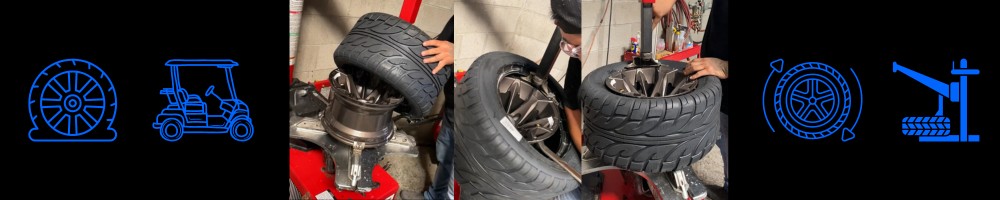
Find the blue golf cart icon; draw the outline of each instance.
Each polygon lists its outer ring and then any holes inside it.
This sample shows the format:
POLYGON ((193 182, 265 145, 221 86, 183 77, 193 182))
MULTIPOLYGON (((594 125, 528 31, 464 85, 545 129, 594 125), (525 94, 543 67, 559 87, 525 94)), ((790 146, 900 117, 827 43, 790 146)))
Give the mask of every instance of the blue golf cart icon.
POLYGON ((159 94, 167 96, 169 103, 156 117, 156 121, 152 124, 153 128, 158 130, 161 137, 167 141, 174 142, 178 140, 185 134, 222 134, 229 133, 234 140, 244 142, 252 138, 254 131, 247 104, 237 98, 232 75, 232 68, 238 66, 238 62, 228 59, 173 59, 166 62, 166 66, 170 68, 171 78, 171 86, 160 90, 159 94), (183 67, 213 67, 225 70, 228 91, 228 98, 223 98, 216 94, 215 85, 209 86, 203 96, 198 93, 190 93, 180 85, 179 70, 183 67), (202 99, 212 96, 220 101, 218 108, 223 111, 220 113, 209 113, 207 107, 213 105, 209 105, 202 99))

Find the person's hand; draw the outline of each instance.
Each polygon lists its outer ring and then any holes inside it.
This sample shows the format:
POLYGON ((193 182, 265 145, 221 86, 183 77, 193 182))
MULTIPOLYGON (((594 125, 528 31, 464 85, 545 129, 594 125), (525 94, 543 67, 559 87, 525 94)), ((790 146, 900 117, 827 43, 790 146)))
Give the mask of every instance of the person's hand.
POLYGON ((451 42, 440 40, 431 40, 423 42, 423 45, 429 47, 434 47, 420 53, 423 56, 433 56, 433 57, 424 59, 423 62, 426 63, 431 63, 438 62, 438 64, 432 71, 433 74, 435 74, 445 66, 449 65, 454 63, 453 49, 453 45, 451 42))
POLYGON ((685 68, 684 73, 686 75, 691 75, 689 79, 696 79, 708 75, 716 76, 722 79, 726 79, 728 76, 728 61, 723 60, 716 58, 697 58, 691 62, 687 68, 685 68))
POLYGON ((654 27, 656 27, 658 23, 659 24, 662 17, 666 15, 671 11, 676 0, 657 0, 657 1, 653 3, 653 18, 652 23, 654 27))

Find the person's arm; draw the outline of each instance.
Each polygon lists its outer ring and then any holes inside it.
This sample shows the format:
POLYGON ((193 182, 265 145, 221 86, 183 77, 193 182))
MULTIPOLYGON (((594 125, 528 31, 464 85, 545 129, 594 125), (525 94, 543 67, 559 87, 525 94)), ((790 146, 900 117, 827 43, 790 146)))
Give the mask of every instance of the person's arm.
POLYGON ((424 46, 430 46, 434 47, 422 52, 421 55, 424 56, 434 56, 423 60, 424 63, 431 63, 438 62, 437 66, 432 70, 432 73, 437 74, 439 70, 440 70, 447 65, 450 65, 454 63, 453 49, 453 45, 451 42, 440 40, 428 40, 423 43, 424 46))
POLYGON ((420 53, 423 56, 434 56, 423 60, 424 63, 431 63, 438 62, 438 64, 432 71, 432 73, 436 74, 447 65, 452 65, 454 62, 453 44, 454 38, 453 24, 454 16, 452 16, 446 24, 442 31, 435 39, 426 41, 422 45, 429 47, 434 47, 420 53))
POLYGON ((684 73, 687 75, 691 75, 689 79, 696 79, 707 75, 716 76, 722 79, 728 78, 728 61, 717 58, 709 57, 707 58, 700 58, 693 60, 687 68, 685 68, 684 73))

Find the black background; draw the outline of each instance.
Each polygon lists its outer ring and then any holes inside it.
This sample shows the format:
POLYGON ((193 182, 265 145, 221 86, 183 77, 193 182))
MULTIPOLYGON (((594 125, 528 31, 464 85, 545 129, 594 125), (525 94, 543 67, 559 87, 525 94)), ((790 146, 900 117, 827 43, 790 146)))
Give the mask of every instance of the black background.
MULTIPOLYGON (((193 197, 250 198, 284 198, 287 176, 285 88, 286 8, 285 2, 205 1, 173 1, 106 3, 38 1, 7 6, 4 66, 6 132, 2 138, 6 186, 14 185, 10 192, 52 198, 66 197, 187 198, 193 197), (117 88, 119 107, 114 127, 119 131, 117 140, 110 143, 32 143, 26 136, 31 127, 25 105, 31 81, 48 64, 66 58, 79 58, 95 63, 109 75, 117 88), (234 141, 227 135, 188 135, 174 143, 163 141, 150 125, 167 100, 157 92, 170 83, 165 61, 174 58, 231 58, 241 64, 233 70, 238 95, 250 106, 255 128, 255 137, 244 143, 234 141)), ((801 199, 824 198, 857 198, 915 196, 925 198, 981 195, 990 191, 993 154, 998 136, 991 119, 996 110, 994 103, 996 50, 990 6, 963 3, 895 2, 793 1, 738 2, 729 19, 733 21, 731 75, 731 112, 732 196, 801 199), (799 63, 811 61, 827 63, 849 77, 849 68, 857 72, 864 89, 864 109, 853 141, 841 142, 838 135, 815 141, 800 140, 777 127, 778 133, 771 133, 762 117, 760 98, 771 60, 785 58, 786 69, 799 63), (893 61, 939 80, 958 81, 957 77, 948 74, 952 61, 967 58, 971 67, 981 69, 981 75, 970 77, 970 133, 981 135, 981 143, 918 143, 916 137, 902 135, 898 127, 903 116, 928 116, 936 112, 937 95, 912 79, 890 71, 893 61)), ((945 114, 957 123, 957 103, 946 102, 945 114)))
MULTIPOLYGON (((32 5, 13 5, 9 7, 35 12, 20 13, 6 18, 5 56, 6 98, 5 119, 11 120, 2 139, 4 151, 5 184, 16 189, 6 191, 46 198, 81 197, 114 198, 166 198, 219 197, 226 199, 283 199, 287 186, 286 101, 285 90, 287 83, 285 2, 209 1, 175 1, 107 3, 35 1, 32 5), (65 58, 76 58, 90 61, 105 71, 116 87, 118 102, 117 114, 113 126, 118 132, 117 140, 109 143, 34 143, 28 140, 27 133, 31 126, 26 107, 29 88, 36 75, 48 65, 65 58), (167 105, 167 98, 159 93, 159 89, 170 86, 169 69, 163 65, 167 60, 176 58, 213 59, 232 59, 240 64, 232 70, 237 96, 248 104, 255 129, 254 136, 247 142, 234 141, 228 134, 200 135, 185 134, 178 142, 166 142, 151 125, 159 111, 167 105)), ((198 84, 202 82, 216 84, 216 93, 228 94, 221 69, 210 76, 181 68, 182 84, 198 84)), ((204 95, 204 88, 187 90, 192 94, 204 95)), ((202 97, 209 102, 217 102, 213 97, 202 97)))
MULTIPOLYGON (((990 97, 995 90, 996 40, 990 24, 982 20, 989 12, 986 6, 968 2, 959 4, 901 1, 889 2, 805 1, 769 1, 765 2, 739 2, 731 14, 735 27, 732 31, 734 58, 731 64, 732 93, 727 95, 734 103, 731 121, 732 195, 740 197, 773 197, 797 199, 830 198, 863 198, 886 197, 894 199, 909 196, 927 199, 936 196, 949 198, 978 196, 989 192, 988 177, 993 177, 992 162, 998 137, 991 113, 996 113, 995 99, 990 97), (838 133, 821 140, 806 140, 793 136, 778 125, 772 111, 771 121, 777 132, 772 134, 763 117, 761 97, 764 83, 771 70, 769 62, 783 57, 786 70, 800 63, 813 61, 825 63, 838 69, 850 83, 854 82, 850 69, 857 73, 863 88, 864 105, 860 121, 854 131, 857 136, 853 140, 842 142, 838 133), (937 109, 937 94, 913 79, 891 70, 893 61, 911 69, 947 83, 960 80, 950 74, 951 64, 963 58, 968 59, 969 67, 981 69, 981 75, 969 77, 969 131, 981 136, 981 143, 919 143, 917 137, 903 135, 900 130, 901 119, 906 116, 933 116, 937 109)), ((958 104, 945 99, 945 113, 953 122, 952 134, 958 134, 958 104)))

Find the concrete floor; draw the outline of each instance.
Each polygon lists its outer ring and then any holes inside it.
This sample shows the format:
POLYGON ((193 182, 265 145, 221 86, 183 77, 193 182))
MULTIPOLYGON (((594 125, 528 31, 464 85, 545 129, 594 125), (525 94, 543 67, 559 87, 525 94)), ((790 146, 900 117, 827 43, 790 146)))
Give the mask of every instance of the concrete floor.
POLYGON ((704 157, 700 160, 691 165, 696 174, 698 178, 702 180, 706 185, 710 185, 721 186, 724 184, 724 167, 722 159, 720 150, 718 146, 713 146, 712 150, 704 157))
POLYGON ((436 165, 431 162, 434 156, 433 147, 419 146, 419 157, 414 157, 395 155, 388 155, 378 163, 384 167, 388 166, 386 171, 399 183, 400 189, 397 193, 398 199, 411 199, 413 195, 418 195, 428 188, 436 171, 436 165))
MULTIPOLYGON (((430 161, 433 159, 433 147, 423 146, 419 146, 419 157, 412 157, 396 155, 387 155, 379 164, 387 168, 388 173, 396 179, 400 186, 400 190, 396 195, 402 197, 410 197, 421 194, 430 184, 437 166, 430 161)), ((698 177, 707 185, 722 186, 724 182, 724 167, 719 147, 715 146, 705 157, 691 165, 693 169, 698 177)))
POLYGON ((712 185, 721 187, 724 183, 724 178, 725 178, 723 161, 721 156, 721 152, 718 146, 713 146, 712 150, 704 157, 700 160, 692 164, 692 168, 699 179, 701 179, 706 186, 712 185))

